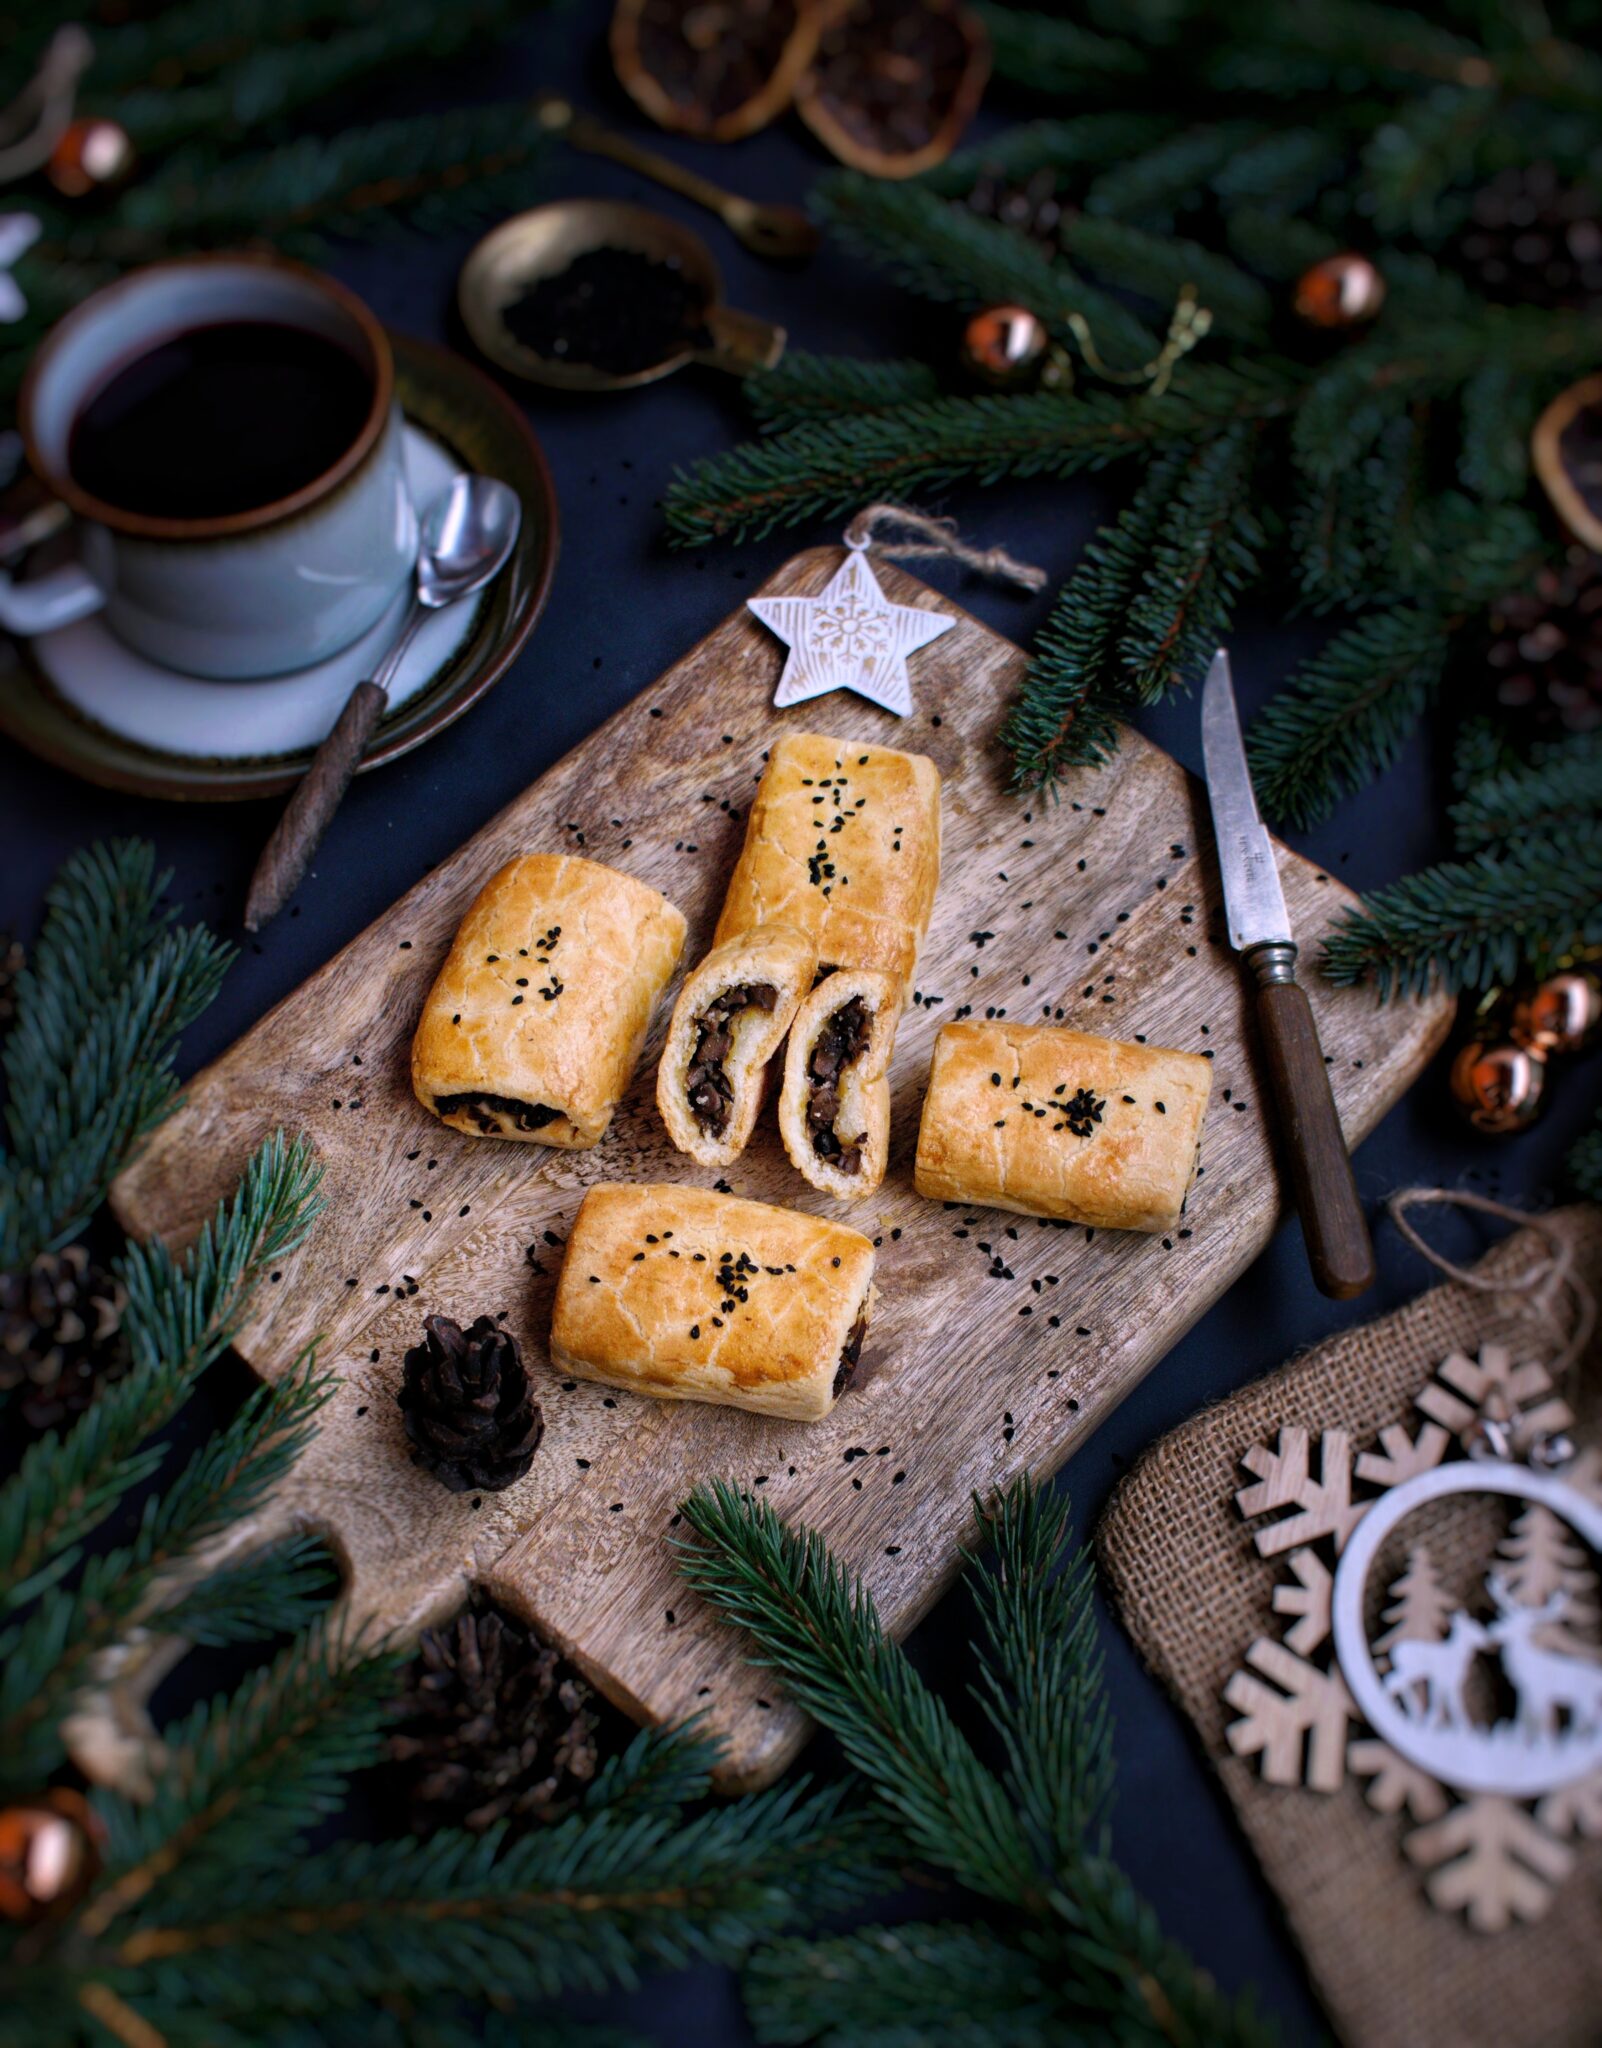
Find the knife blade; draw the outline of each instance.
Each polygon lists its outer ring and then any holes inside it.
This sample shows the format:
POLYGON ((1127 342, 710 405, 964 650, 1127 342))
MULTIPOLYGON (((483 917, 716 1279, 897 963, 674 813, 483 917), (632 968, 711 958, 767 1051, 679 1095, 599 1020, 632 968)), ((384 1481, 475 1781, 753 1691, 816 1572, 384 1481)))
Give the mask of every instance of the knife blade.
POLYGON ((1291 1181, 1315 1282, 1324 1294, 1345 1299, 1365 1291, 1374 1279, 1373 1252, 1311 1007, 1295 976, 1297 950, 1279 878, 1273 843, 1260 818, 1239 722, 1228 653, 1220 647, 1210 666, 1201 697, 1203 757, 1232 947, 1254 971, 1257 1013, 1291 1181))
POLYGON ((1231 945, 1238 953, 1257 943, 1292 941, 1292 933, 1270 838, 1260 819, 1241 732, 1228 653, 1220 648, 1213 657, 1202 693, 1202 738, 1205 773, 1219 856, 1231 945))

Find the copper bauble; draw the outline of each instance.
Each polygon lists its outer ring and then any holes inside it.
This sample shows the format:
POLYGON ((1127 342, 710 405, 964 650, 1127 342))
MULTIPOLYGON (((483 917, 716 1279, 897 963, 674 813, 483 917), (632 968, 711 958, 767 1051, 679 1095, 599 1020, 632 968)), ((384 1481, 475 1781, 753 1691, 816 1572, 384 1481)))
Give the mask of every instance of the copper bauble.
POLYGON ((56 191, 67 199, 79 199, 116 187, 131 174, 136 156, 128 132, 112 119, 91 116, 74 119, 65 129, 52 150, 46 166, 46 176, 56 191))
POLYGON ((1322 330, 1342 330, 1365 324, 1378 316, 1386 298, 1385 280, 1368 256, 1346 250, 1314 264, 1302 274, 1295 287, 1293 305, 1297 317, 1307 326, 1322 330))
POLYGON ((1512 1014, 1511 1037, 1518 1046, 1543 1055, 1574 1053, 1592 1041, 1602 1020, 1602 982, 1595 973, 1572 968, 1553 975, 1517 997, 1512 1014))
POLYGON ((999 387, 1023 385, 1034 382, 1040 374, 1049 346, 1049 336, 1042 320, 1027 307, 1005 304, 985 308, 966 321, 960 351, 964 367, 981 381, 999 387))
POLYGON ((1450 1077, 1451 1092, 1458 1107, 1475 1128, 1492 1135, 1510 1135, 1525 1129, 1539 1113, 1545 1084, 1545 1064, 1541 1055, 1510 1042, 1483 1039, 1471 1040, 1460 1049, 1453 1062, 1450 1077))
POLYGON ((0 1809, 0 1918, 23 1925, 69 1909, 85 1894, 99 1872, 104 1828, 81 1793, 65 1788, 52 1788, 33 1800, 0 1809))

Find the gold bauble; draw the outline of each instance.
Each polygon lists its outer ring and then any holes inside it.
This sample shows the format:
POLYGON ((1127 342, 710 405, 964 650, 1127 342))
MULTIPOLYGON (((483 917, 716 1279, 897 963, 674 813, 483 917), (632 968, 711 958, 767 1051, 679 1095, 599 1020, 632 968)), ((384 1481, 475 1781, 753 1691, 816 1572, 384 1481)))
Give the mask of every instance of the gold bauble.
POLYGON ((1542 1055, 1509 1041, 1474 1039, 1463 1045, 1452 1062, 1450 1088, 1456 1105, 1475 1128, 1492 1135, 1512 1135, 1528 1127, 1540 1111, 1545 1082, 1545 1064, 1542 1055))
POLYGON ((1513 1008, 1510 1036, 1517 1045, 1542 1055, 1567 1054, 1581 1050, 1592 1041, 1602 1020, 1602 982, 1596 974, 1582 969, 1568 969, 1552 975, 1518 997, 1513 1008))
POLYGON ((1357 252, 1344 251, 1317 262, 1302 274, 1294 289, 1293 307, 1298 319, 1311 328, 1328 331, 1354 328, 1375 319, 1386 298, 1386 282, 1371 259, 1357 252))

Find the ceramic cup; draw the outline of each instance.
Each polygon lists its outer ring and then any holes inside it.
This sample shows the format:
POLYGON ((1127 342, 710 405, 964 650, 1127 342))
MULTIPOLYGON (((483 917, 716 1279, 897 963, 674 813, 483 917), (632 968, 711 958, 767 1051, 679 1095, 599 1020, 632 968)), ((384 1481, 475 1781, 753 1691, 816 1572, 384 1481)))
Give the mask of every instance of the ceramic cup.
POLYGON ((78 518, 81 560, 26 582, 0 581, 0 626, 29 637, 103 608, 108 626, 130 648, 161 665, 216 680, 261 678, 319 663, 360 638, 397 598, 415 566, 418 522, 405 483, 402 426, 389 343, 377 320, 353 295, 312 269, 271 257, 220 255, 155 264, 104 288, 61 321, 40 348, 23 387, 19 422, 33 470, 78 518), (325 473, 284 499, 227 515, 192 519, 139 514, 99 500, 75 484, 68 461, 72 428, 83 409, 119 370, 156 346, 196 327, 261 320, 315 332, 348 350, 371 378, 372 403, 356 438, 325 473))

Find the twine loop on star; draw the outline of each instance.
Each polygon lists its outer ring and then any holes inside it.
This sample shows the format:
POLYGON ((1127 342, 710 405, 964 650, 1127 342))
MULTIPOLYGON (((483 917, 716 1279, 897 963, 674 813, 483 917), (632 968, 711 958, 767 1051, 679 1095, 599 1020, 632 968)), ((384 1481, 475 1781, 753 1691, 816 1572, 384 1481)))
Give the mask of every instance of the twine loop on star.
POLYGON ((856 515, 842 536, 848 549, 874 552, 887 559, 950 558, 990 579, 1010 583, 1031 593, 1041 590, 1047 581, 1046 572, 1038 566, 1021 563, 1002 547, 980 549, 962 541, 955 520, 928 515, 906 506, 882 502, 870 505, 856 515), (899 540, 891 538, 898 529, 905 537, 899 540))

